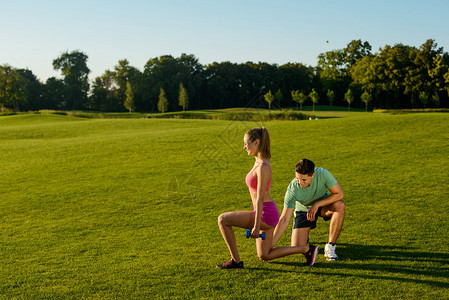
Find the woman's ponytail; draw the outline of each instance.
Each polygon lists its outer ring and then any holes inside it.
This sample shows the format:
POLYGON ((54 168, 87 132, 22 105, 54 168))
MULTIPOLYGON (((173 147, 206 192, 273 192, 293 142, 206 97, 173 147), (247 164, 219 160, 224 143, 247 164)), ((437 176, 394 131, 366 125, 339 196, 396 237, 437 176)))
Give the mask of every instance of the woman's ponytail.
POLYGON ((254 141, 259 138, 260 142, 259 151, 262 155, 262 157, 268 160, 271 158, 270 138, 269 135, 267 128, 262 126, 262 127, 255 128, 248 130, 246 134, 248 134, 250 141, 254 141))
POLYGON ((270 139, 269 134, 267 128, 262 126, 261 128, 262 132, 262 136, 260 148, 260 152, 262 153, 262 156, 268 160, 271 158, 271 152, 270 139))

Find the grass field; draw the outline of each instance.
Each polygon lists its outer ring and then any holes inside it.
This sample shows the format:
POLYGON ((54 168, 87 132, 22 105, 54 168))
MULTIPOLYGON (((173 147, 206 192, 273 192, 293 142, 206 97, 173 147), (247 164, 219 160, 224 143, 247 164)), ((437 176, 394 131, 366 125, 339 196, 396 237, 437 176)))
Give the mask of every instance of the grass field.
MULTIPOLYGON (((449 299, 448 203, 449 161, 449 113, 414 113, 397 115, 359 112, 339 113, 320 120, 259 122, 173 119, 91 119, 51 113, 0 116, 0 297, 25 299, 106 298, 152 299, 157 298, 259 298, 364 298, 449 299), (320 254, 314 267, 303 267, 303 255, 290 256, 266 263, 258 260, 254 241, 245 239, 243 229, 236 229, 237 241, 246 269, 237 271, 217 271, 214 265, 229 260, 229 254, 217 226, 217 217, 221 212, 253 209, 244 178, 254 161, 242 149, 243 134, 248 129, 262 124, 269 129, 272 141, 272 158, 273 178, 271 194, 281 210, 286 187, 294 177, 294 166, 299 159, 306 157, 331 171, 343 188, 347 210, 344 227, 337 248, 339 262, 325 262, 322 250, 327 239, 328 225, 321 220, 311 234, 311 242, 320 246, 320 254)), ((277 245, 289 245, 291 225, 277 245)))

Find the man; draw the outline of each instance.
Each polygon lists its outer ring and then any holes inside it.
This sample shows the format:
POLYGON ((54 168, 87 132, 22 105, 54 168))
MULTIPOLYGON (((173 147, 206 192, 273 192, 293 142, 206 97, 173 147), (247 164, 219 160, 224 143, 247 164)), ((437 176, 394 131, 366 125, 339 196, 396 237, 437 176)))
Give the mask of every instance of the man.
POLYGON ((325 246, 325 258, 329 261, 336 261, 338 257, 335 251, 336 243, 342 228, 345 211, 345 205, 342 200, 344 196, 341 187, 329 171, 323 168, 315 168, 315 164, 311 161, 307 159, 302 159, 297 164, 295 170, 296 178, 292 180, 287 189, 284 200, 284 206, 283 211, 277 226, 275 227, 272 246, 274 246, 288 226, 293 211, 296 203, 295 216, 291 241, 291 246, 299 246, 308 244, 309 229, 315 229, 317 218, 321 217, 326 221, 330 220, 329 237, 328 242, 325 246), (327 189, 331 193, 329 196, 327 189))

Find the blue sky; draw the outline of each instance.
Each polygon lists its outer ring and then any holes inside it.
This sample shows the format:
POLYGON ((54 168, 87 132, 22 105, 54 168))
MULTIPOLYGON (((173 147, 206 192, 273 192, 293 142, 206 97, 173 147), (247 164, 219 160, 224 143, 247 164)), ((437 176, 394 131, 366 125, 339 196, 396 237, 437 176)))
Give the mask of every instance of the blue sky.
POLYGON ((17 68, 29 68, 42 82, 52 76, 60 77, 60 72, 53 70, 52 61, 65 51, 80 50, 89 55, 88 65, 91 70, 91 79, 101 75, 107 69, 113 69, 120 59, 128 59, 131 65, 141 70, 149 59, 169 54, 178 57, 181 53, 194 54, 202 64, 226 61, 241 63, 246 61, 276 63, 280 65, 289 62, 298 62, 315 67, 319 53, 344 48, 352 39, 359 39, 370 42, 375 53, 380 47, 400 43, 418 47, 431 37, 439 46, 449 53, 449 23, 447 19, 449 0, 378 0, 374 1, 356 0, 311 1, 263 0, 168 0, 152 1, 85 0, 71 1, 58 0, 22 1, 0 0, 0 64, 8 64, 17 68))

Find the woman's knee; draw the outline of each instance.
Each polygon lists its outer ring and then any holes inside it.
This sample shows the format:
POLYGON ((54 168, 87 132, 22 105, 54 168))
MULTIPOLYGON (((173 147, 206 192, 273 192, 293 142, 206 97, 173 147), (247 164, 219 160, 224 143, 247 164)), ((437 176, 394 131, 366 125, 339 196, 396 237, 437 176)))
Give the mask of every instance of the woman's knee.
POLYGON ((218 224, 219 226, 224 225, 225 219, 225 213, 223 213, 219 215, 218 220, 218 224))
POLYGON ((231 217, 231 212, 227 212, 225 213, 221 213, 223 214, 219 215, 218 220, 218 225, 229 225, 230 221, 229 223, 229 217, 231 217))
POLYGON ((266 261, 270 260, 270 258, 268 254, 266 253, 258 253, 258 258, 259 256, 260 260, 266 261))

